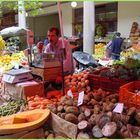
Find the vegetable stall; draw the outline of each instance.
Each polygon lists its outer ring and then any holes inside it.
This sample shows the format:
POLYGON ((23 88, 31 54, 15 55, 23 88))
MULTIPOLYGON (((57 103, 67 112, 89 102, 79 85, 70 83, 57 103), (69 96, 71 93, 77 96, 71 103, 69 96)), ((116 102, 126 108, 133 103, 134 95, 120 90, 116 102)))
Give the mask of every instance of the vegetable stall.
POLYGON ((139 72, 140 64, 138 59, 134 59, 134 57, 128 58, 124 60, 112 62, 114 63, 105 67, 101 65, 85 68, 70 75, 65 76, 64 79, 65 95, 62 94, 62 90, 46 90, 42 79, 33 75, 33 79, 27 79, 21 82, 11 83, 6 82, 3 78, 4 73, 15 67, 17 63, 24 68, 29 68, 27 59, 23 52, 18 52, 20 53, 6 54, 0 57, 1 71, 1 89, 0 96, 1 94, 0 107, 0 138, 71 138, 139 138, 140 125, 139 118, 139 89, 140 91, 139 82, 139 72))

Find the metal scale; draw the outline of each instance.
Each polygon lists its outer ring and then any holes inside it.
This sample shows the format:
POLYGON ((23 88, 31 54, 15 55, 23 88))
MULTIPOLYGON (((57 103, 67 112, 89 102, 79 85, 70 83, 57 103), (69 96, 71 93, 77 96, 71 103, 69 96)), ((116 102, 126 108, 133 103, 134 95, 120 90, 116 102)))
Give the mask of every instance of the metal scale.
POLYGON ((18 83, 30 80, 34 79, 33 78, 31 72, 30 74, 31 70, 25 69, 14 69, 9 71, 5 73, 4 73, 3 77, 3 81, 7 82, 8 83, 15 84, 13 83, 18 83))
POLYGON ((42 53, 38 54, 34 54, 34 57, 33 66, 41 68, 50 68, 57 67, 61 67, 61 65, 60 61, 56 58, 54 53, 42 53))

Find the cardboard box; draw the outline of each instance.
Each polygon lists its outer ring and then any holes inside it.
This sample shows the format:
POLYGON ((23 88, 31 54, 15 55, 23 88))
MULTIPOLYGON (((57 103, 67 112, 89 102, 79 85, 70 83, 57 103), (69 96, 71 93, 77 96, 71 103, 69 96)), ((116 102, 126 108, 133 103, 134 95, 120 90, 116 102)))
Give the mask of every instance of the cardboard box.
POLYGON ((31 85, 19 83, 17 84, 10 84, 5 82, 4 84, 3 91, 3 95, 6 95, 12 97, 14 99, 22 99, 28 97, 26 96, 31 96, 38 95, 43 97, 45 96, 44 93, 44 86, 43 82, 38 82, 35 84, 31 84, 31 85))
POLYGON ((51 81, 55 80, 58 75, 61 75, 61 67, 57 67, 47 68, 42 68, 32 67, 32 73, 41 77, 43 77, 41 78, 45 81, 51 81))

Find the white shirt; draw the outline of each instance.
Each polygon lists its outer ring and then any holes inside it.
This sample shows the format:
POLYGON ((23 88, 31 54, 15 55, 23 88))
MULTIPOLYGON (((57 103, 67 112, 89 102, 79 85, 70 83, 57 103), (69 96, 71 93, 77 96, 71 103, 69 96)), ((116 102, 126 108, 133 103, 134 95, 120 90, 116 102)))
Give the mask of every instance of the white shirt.
MULTIPOLYGON (((66 58, 63 62, 64 72, 69 72, 70 74, 73 70, 73 62, 72 55, 72 51, 69 44, 68 40, 64 39, 64 47, 66 51, 66 58)), ((61 56, 61 51, 60 51, 62 47, 63 49, 62 43, 62 39, 59 39, 56 44, 55 46, 54 44, 54 46, 49 43, 45 48, 44 53, 50 52, 54 52, 56 55, 56 57, 60 58, 61 56)))

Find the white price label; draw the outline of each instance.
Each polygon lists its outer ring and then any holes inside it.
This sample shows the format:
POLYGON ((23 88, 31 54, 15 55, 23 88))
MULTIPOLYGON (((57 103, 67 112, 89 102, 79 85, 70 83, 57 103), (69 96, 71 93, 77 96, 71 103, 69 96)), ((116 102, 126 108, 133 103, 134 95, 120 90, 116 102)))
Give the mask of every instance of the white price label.
POLYGON ((114 109, 113 112, 120 113, 124 112, 123 111, 124 105, 123 103, 118 103, 114 109))
POLYGON ((73 98, 73 94, 71 90, 68 90, 67 93, 68 96, 72 98, 73 98))
POLYGON ((16 63, 15 65, 15 69, 19 69, 19 64, 16 63))
POLYGON ((80 91, 78 98, 78 102, 77 106, 79 106, 83 104, 84 96, 84 91, 82 91, 81 93, 80 91))

